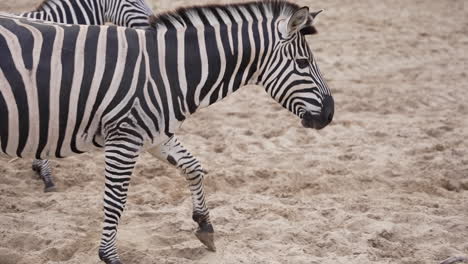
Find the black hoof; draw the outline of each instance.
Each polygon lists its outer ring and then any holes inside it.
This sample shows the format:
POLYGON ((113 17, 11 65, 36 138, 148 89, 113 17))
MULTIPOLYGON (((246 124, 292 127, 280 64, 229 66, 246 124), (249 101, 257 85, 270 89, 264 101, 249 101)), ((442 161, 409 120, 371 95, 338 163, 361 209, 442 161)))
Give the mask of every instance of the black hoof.
POLYGON ((105 261, 106 264, 124 264, 119 260, 112 260, 110 261, 105 261))
POLYGON ((449 258, 440 263, 441 264, 453 264, 461 262, 468 262, 468 257, 453 257, 449 258))
POLYGON ((48 187, 45 187, 44 190, 45 193, 50 192, 56 192, 57 190, 56 186, 52 186, 48 187))
POLYGON ((101 260, 103 261, 107 264, 123 264, 120 260, 116 259, 118 260, 101 260))
POLYGON ((119 259, 109 260, 101 258, 101 260, 107 264, 123 264, 119 259))
POLYGON ((199 229, 195 232, 195 236, 208 248, 208 250, 215 252, 216 251, 216 247, 214 241, 214 232, 207 232, 203 231, 200 229, 199 229))
POLYGON ((193 220, 198 223, 199 227, 195 232, 195 236, 211 251, 216 251, 216 249, 214 241, 214 230, 212 224, 207 220, 208 218, 208 214, 205 215, 194 212, 192 216, 193 220))
POLYGON ((44 192, 53 192, 57 191, 57 189, 54 183, 52 182, 44 182, 45 185, 44 192))

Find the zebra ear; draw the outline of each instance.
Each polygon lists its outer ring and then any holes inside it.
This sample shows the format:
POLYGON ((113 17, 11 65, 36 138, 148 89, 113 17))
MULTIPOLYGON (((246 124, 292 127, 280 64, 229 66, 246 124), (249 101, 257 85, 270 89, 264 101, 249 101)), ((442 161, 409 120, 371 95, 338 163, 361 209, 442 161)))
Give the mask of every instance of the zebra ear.
POLYGON ((311 11, 309 15, 310 21, 309 23, 312 24, 314 19, 315 19, 317 15, 324 11, 323 9, 320 10, 312 12, 311 11))
POLYGON ((309 17, 307 23, 300 31, 303 35, 313 35, 318 33, 317 29, 315 27, 313 24, 316 16, 320 13, 324 11, 322 8, 321 10, 313 12, 310 12, 309 17))
POLYGON ((304 27, 307 23, 309 19, 309 8, 307 7, 302 7, 293 14, 289 19, 287 28, 288 34, 289 35, 294 33, 298 31, 304 27))

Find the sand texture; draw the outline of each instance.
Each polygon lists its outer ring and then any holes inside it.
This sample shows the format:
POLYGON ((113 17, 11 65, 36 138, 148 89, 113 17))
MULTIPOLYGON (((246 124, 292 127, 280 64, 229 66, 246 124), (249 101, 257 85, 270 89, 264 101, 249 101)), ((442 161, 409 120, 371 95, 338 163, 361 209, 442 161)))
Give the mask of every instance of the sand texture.
MULTIPOLYGON (((304 0, 299 2, 314 9, 326 9, 315 24, 320 34, 309 38, 311 47, 335 97, 336 108, 334 122, 322 131, 304 129, 296 117, 282 108, 259 87, 249 86, 220 103, 202 110, 185 122, 178 136, 209 172, 206 179, 209 206, 217 237, 217 253, 208 252, 192 233, 197 225, 191 220, 191 198, 184 179, 177 171, 145 153, 140 159, 132 180, 127 207, 120 225, 118 243, 122 260, 126 263, 149 264, 153 263, 298 264, 436 264, 450 256, 468 256, 468 2, 464 0, 381 0, 304 0)), ((42 183, 31 169, 31 160, 0 161, 0 264, 96 264, 102 222, 103 154, 96 152, 52 162, 58 192, 44 194, 42 183)), ((0 10, 12 12, 31 9, 40 0, 1 0, 0 10)), ((188 0, 152 0, 155 12, 194 3, 188 0)))

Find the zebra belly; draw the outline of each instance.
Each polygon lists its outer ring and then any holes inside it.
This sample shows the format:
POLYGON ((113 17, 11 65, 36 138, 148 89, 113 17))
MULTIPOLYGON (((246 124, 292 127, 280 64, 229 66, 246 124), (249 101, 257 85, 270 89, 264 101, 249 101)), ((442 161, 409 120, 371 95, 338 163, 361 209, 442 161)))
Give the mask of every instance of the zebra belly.
MULTIPOLYGON (((99 149, 103 141, 100 136, 90 135, 86 133, 77 133, 76 137, 66 142, 57 138, 47 137, 47 143, 42 143, 40 133, 30 134, 27 135, 27 139, 22 139, 18 137, 19 133, 8 133, 8 130, 12 131, 20 129, 11 129, 10 127, 18 124, 17 120, 9 118, 7 118, 8 122, 7 123, 0 113, 2 136, 0 136, 0 157, 7 157, 38 158, 42 159, 55 158, 62 158, 94 150, 99 149), (69 143, 73 141, 73 146, 69 143)), ((0 102, 0 111, 4 109, 0 102)))

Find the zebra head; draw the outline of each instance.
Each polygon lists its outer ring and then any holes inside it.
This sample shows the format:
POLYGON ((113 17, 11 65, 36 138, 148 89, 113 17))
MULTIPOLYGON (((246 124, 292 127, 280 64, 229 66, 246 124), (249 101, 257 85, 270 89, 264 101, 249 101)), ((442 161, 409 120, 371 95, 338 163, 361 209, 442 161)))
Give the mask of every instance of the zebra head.
POLYGON ((308 7, 303 7, 280 19, 276 23, 276 41, 274 41, 271 55, 261 67, 265 69, 261 78, 260 83, 272 97, 284 107, 302 119, 302 126, 309 128, 322 129, 332 121, 334 110, 334 100, 328 87, 320 72, 315 59, 306 40, 306 35, 315 34, 315 29, 312 25, 313 20, 321 11, 309 13, 308 7))
POLYGON ((145 0, 101 0, 104 1, 105 13, 105 20, 111 22, 119 26, 134 28, 147 28, 149 25, 149 18, 153 13, 151 9, 145 0))

